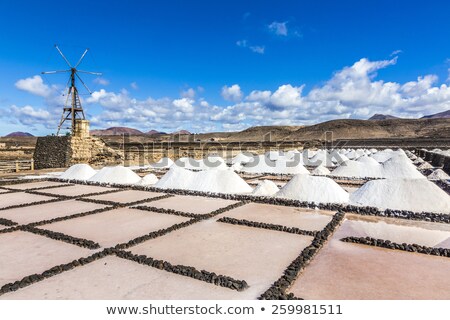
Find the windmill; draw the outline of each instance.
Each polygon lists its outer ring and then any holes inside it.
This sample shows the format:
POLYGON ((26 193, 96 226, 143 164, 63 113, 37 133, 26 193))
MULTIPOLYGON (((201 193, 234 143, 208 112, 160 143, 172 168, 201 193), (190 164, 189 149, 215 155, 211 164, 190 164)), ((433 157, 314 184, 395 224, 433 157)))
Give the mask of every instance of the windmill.
POLYGON ((58 136, 63 124, 67 121, 71 121, 71 131, 73 135, 75 128, 75 123, 77 119, 85 120, 85 115, 81 103, 77 87, 76 86, 76 79, 78 79, 90 94, 92 93, 81 78, 78 73, 82 73, 96 75, 101 77, 102 73, 79 70, 77 68, 80 64, 90 49, 86 49, 75 66, 72 66, 68 60, 57 45, 54 45, 56 49, 67 64, 70 69, 65 70, 61 70, 42 72, 43 74, 71 73, 68 82, 68 91, 66 101, 64 105, 62 116, 60 122, 58 126, 57 134, 58 136), (70 107, 69 104, 69 97, 70 99, 70 107))

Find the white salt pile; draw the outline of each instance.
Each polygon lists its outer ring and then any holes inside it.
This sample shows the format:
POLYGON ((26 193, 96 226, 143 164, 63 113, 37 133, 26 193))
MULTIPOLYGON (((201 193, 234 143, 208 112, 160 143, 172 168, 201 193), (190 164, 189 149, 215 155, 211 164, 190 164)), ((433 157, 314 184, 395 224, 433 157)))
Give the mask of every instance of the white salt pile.
POLYGON ((196 172, 174 166, 153 186, 162 189, 180 189, 197 191, 219 193, 251 193, 253 190, 241 177, 231 170, 209 170, 196 172))
POLYGON ((252 159, 253 155, 249 153, 240 153, 233 158, 231 163, 234 164, 244 164, 250 162, 252 159))
POLYGON ((175 161, 174 166, 181 168, 193 170, 198 170, 221 169, 228 169, 224 159, 218 156, 208 156, 206 159, 196 160, 192 158, 182 157, 175 161))
POLYGON ((311 174, 316 175, 328 175, 330 174, 330 170, 325 167, 321 165, 321 166, 316 167, 311 173, 311 174))
POLYGON ((303 174, 299 174, 294 176, 276 195, 277 197, 319 203, 347 203, 349 199, 349 194, 332 179, 325 177, 312 176, 303 174))
POLYGON ((331 172, 330 176, 343 177, 347 177, 364 178, 368 177, 373 178, 379 178, 383 177, 383 169, 382 165, 377 163, 373 164, 366 163, 353 160, 348 160, 341 164, 341 165, 331 172))
POLYGON ((269 180, 263 180, 258 184, 254 190, 253 189, 252 195, 259 196, 272 196, 276 194, 279 190, 279 189, 275 183, 269 180))
POLYGON ((417 169, 422 170, 433 169, 434 167, 430 164, 428 162, 424 162, 418 166, 417 169))
POLYGON ((364 163, 371 165, 378 165, 379 163, 373 158, 366 155, 360 157, 355 161, 359 162, 364 163))
POLYGON ((150 165, 150 167, 157 169, 170 168, 174 163, 175 162, 171 159, 167 157, 163 157, 158 161, 150 165))
POLYGON ((134 172, 130 169, 122 166, 117 166, 115 167, 105 167, 103 168, 88 180, 89 181, 103 183, 128 184, 135 184, 141 181, 141 177, 134 172))
POLYGON ((446 180, 450 179, 450 176, 445 172, 441 169, 436 169, 430 174, 426 177, 430 180, 446 180))
POLYGON ((416 179, 425 178, 416 168, 412 163, 407 157, 406 155, 395 155, 388 160, 382 164, 383 170, 383 177, 388 178, 403 178, 416 179))
POLYGON ((149 174, 145 176, 135 185, 144 186, 149 186, 153 185, 157 183, 159 179, 153 174, 149 174))
POLYGON ((70 180, 78 180, 83 181, 88 180, 92 177, 98 172, 89 165, 87 164, 75 164, 67 169, 67 170, 58 177, 59 179, 70 180))
POLYGON ((381 209, 390 209, 407 210, 417 212, 427 212, 450 213, 450 196, 446 194, 443 190, 430 181, 423 179, 388 179, 384 180, 375 180, 367 182, 350 196, 350 203, 356 205, 377 207, 381 209))
POLYGON ((401 153, 399 149, 399 151, 394 151, 391 149, 386 149, 373 154, 369 155, 378 162, 381 163, 386 161, 392 157, 401 153))
POLYGON ((256 173, 260 174, 264 173, 273 174, 309 174, 309 172, 295 156, 292 160, 288 159, 284 156, 280 156, 276 161, 271 160, 264 155, 254 156, 251 162, 244 164, 240 170, 247 173, 256 173))

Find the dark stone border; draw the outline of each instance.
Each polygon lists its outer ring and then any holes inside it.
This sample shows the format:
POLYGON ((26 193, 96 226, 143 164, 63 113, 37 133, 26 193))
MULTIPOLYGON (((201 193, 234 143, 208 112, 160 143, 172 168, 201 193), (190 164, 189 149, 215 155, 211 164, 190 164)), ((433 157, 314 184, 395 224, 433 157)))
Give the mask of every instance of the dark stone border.
POLYGON ((71 196, 65 195, 61 195, 49 193, 33 190, 26 190, 25 192, 30 194, 34 194, 44 196, 59 198, 63 200, 67 200, 76 199, 84 197, 87 197, 96 196, 108 194, 115 193, 122 191, 124 191, 120 189, 111 189, 113 190, 109 190, 98 192, 84 194, 71 196))
POLYGON ((87 264, 100 259, 113 253, 113 249, 105 249, 102 251, 94 254, 87 257, 83 257, 73 261, 69 263, 59 265, 45 271, 39 274, 33 274, 25 277, 20 280, 3 285, 0 289, 0 296, 6 293, 12 292, 24 287, 26 287, 34 283, 39 282, 46 279, 72 269, 78 266, 87 264))
POLYGON ((82 217, 96 214, 116 209, 116 207, 112 206, 108 206, 110 207, 106 207, 83 212, 74 214, 73 215, 65 216, 58 217, 46 220, 43 220, 26 224, 26 226, 33 227, 45 225, 50 224, 57 222, 69 220, 82 217))
POLYGON ((12 227, 0 230, 0 234, 13 232, 19 230, 20 230, 20 226, 14 226, 12 227))
POLYGON ((351 236, 339 240, 344 242, 353 243, 371 246, 389 249, 394 250, 398 250, 429 255, 431 255, 450 258, 450 249, 429 247, 416 244, 411 244, 403 243, 401 244, 393 242, 389 240, 378 239, 370 237, 355 237, 351 236))
POLYGON ((89 199, 81 198, 77 198, 78 201, 80 201, 99 204, 106 205, 121 207, 127 207, 137 205, 144 203, 156 201, 172 197, 174 196, 170 194, 163 194, 165 195, 149 198, 148 198, 131 202, 125 203, 118 202, 106 200, 89 199))
POLYGON ((16 205, 0 208, 0 211, 8 210, 12 209, 21 208, 38 205, 50 203, 63 201, 65 199, 60 199, 55 197, 52 199, 39 201, 28 203, 16 205))
POLYGON ((11 220, 3 218, 0 218, 0 225, 7 226, 7 227, 14 226, 18 225, 19 224, 11 220))
POLYGON ((313 231, 305 230, 294 227, 289 227, 281 225, 272 224, 260 222, 251 221, 243 219, 242 220, 228 217, 223 217, 217 220, 217 222, 220 222, 235 225, 239 225, 257 228, 259 228, 277 231, 300 235, 309 236, 315 237, 318 231, 313 231))
POLYGON ((19 230, 33 233, 39 235, 44 236, 51 239, 65 242, 71 244, 90 249, 96 249, 101 248, 99 244, 95 242, 90 240, 73 237, 65 234, 44 229, 36 228, 32 226, 24 225, 19 227, 19 230))
POLYGON ((191 278, 234 290, 242 291, 249 287, 245 280, 237 280, 228 276, 218 275, 213 272, 209 272, 204 270, 200 271, 193 267, 181 265, 175 265, 163 260, 158 260, 142 255, 136 255, 131 252, 127 251, 116 250, 115 253, 118 257, 136 262, 140 264, 145 265, 179 275, 186 276, 191 278))
POLYGON ((197 214, 179 211, 178 210, 161 208, 148 206, 135 206, 130 208, 134 209, 138 209, 139 210, 153 212, 165 214, 180 216, 188 218, 197 218, 202 215, 201 214, 197 214))
MULTIPOLYGON (((72 184, 64 183, 63 184, 51 186, 43 187, 32 188, 24 189, 18 189, 3 187, 2 189, 8 190, 11 191, 19 192, 36 191, 50 189, 61 188, 66 187, 73 186, 76 184, 72 184)), ((45 182, 48 180, 38 180, 40 181, 35 181, 38 182, 45 182)), ((49 181, 52 182, 54 181, 49 181)))
POLYGON ((292 285, 299 275, 306 267, 315 256, 335 230, 341 223, 343 221, 345 214, 341 212, 337 212, 333 217, 331 221, 326 225, 324 229, 318 232, 310 245, 303 249, 299 256, 288 266, 281 277, 265 292, 257 299, 262 300, 280 300, 293 299, 297 298, 292 293, 286 294, 286 290, 292 285))

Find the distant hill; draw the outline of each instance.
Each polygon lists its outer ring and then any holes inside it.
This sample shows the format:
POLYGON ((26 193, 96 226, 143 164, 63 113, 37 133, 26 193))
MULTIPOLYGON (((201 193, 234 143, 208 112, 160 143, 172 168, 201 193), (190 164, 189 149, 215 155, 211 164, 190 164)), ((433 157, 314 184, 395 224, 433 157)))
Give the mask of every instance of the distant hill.
POLYGON ((181 130, 174 132, 171 134, 175 134, 188 135, 192 134, 192 133, 186 130, 181 130))
POLYGON ((378 114, 374 114, 373 116, 368 119, 369 120, 381 120, 394 119, 398 119, 400 118, 390 115, 378 114))
POLYGON ((290 134, 286 139, 300 140, 323 139, 325 132, 333 132, 333 139, 366 139, 389 138, 426 138, 428 137, 445 138, 450 136, 450 119, 390 119, 374 121, 368 120, 344 119, 333 120, 301 128, 290 134))
POLYGON ((425 116, 420 119, 429 119, 446 118, 450 118, 450 110, 448 110, 446 111, 430 115, 425 116))
POLYGON ((33 137, 35 136, 27 132, 13 132, 9 134, 4 137, 33 137))
POLYGON ((150 135, 155 135, 162 134, 166 134, 168 133, 158 131, 156 130, 151 130, 149 131, 145 134, 150 135))
POLYGON ((102 130, 91 130, 89 134, 98 136, 115 135, 120 135, 124 134, 137 135, 144 135, 144 133, 139 130, 131 128, 125 127, 113 127, 102 130))

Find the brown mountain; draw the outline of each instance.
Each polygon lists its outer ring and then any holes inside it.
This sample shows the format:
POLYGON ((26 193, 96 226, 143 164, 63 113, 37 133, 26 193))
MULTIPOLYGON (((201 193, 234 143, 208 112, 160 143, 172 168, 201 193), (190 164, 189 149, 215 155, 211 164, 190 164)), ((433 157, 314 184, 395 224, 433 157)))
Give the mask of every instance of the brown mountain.
POLYGON ((391 119, 374 121, 368 120, 345 119, 333 120, 301 128, 290 134, 286 139, 300 140, 325 139, 325 132, 333 132, 333 139, 359 139, 382 138, 424 138, 429 137, 440 138, 445 138, 450 136, 450 119, 391 119))
POLYGON ((145 133, 148 135, 155 135, 166 134, 165 132, 161 132, 156 130, 151 130, 145 133))
POLYGON ((425 116, 420 119, 428 119, 445 118, 450 118, 450 110, 448 110, 446 111, 430 115, 425 116))
POLYGON ((112 127, 102 130, 92 130, 90 131, 91 135, 101 136, 114 135, 130 134, 131 135, 144 135, 144 133, 139 130, 131 128, 125 127, 112 127))
POLYGON ((189 135, 192 133, 186 130, 180 130, 178 131, 171 133, 173 134, 188 135, 189 135))
POLYGON ((398 119, 400 118, 390 115, 378 114, 374 114, 373 116, 368 119, 369 120, 379 120, 394 119, 398 119))
POLYGON ((33 137, 35 136, 27 132, 13 132, 9 134, 4 137, 33 137))

